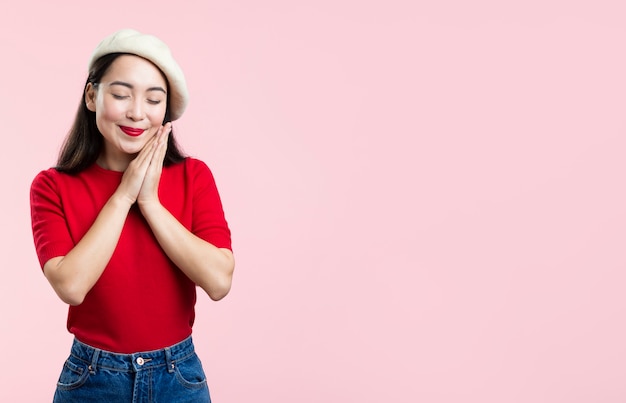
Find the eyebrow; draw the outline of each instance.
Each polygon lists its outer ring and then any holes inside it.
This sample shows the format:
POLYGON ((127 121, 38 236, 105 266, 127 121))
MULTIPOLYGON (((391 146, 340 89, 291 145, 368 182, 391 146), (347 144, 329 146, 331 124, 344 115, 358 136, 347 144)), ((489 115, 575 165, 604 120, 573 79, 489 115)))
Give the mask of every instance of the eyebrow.
MULTIPOLYGON (((126 82, 120 81, 114 81, 109 84, 109 86, 118 85, 126 87, 130 89, 134 88, 132 84, 126 82)), ((159 86, 154 86, 156 87, 151 87, 146 90, 149 91, 160 91, 166 94, 167 94, 166 90, 159 86)))

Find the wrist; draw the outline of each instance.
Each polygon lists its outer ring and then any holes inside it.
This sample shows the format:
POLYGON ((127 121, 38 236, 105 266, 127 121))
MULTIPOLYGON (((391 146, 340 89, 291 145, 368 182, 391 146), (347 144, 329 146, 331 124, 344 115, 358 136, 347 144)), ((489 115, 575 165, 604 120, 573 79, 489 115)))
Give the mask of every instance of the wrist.
POLYGON ((138 199, 137 204, 139 208, 143 215, 150 214, 159 210, 163 208, 158 198, 154 198, 152 199, 138 199))
POLYGON ((120 194, 116 192, 111 197, 108 202, 108 203, 117 208, 128 210, 131 208, 135 201, 128 197, 128 196, 120 194))

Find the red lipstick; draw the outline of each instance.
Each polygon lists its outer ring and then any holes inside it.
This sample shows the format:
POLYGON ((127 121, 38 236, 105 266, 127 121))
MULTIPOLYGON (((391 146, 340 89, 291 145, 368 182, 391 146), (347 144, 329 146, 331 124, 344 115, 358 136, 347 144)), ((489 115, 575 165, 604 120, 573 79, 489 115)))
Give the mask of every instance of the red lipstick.
POLYGON ((122 131, 126 134, 130 136, 135 137, 140 135, 146 130, 142 129, 129 127, 123 126, 119 126, 122 131))

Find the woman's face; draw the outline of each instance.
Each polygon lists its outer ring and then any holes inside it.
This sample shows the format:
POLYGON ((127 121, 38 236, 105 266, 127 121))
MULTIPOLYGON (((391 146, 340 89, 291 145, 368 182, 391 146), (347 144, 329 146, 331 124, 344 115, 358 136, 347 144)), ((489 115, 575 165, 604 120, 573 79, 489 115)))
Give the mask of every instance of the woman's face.
POLYGON ((125 170, 128 164, 162 125, 167 106, 167 82, 160 70, 150 62, 140 57, 132 55, 121 55, 113 62, 97 85, 88 84, 85 96, 85 101, 88 109, 96 113, 96 124, 104 139, 104 149, 98 160, 99 164, 108 169, 121 171, 125 170))

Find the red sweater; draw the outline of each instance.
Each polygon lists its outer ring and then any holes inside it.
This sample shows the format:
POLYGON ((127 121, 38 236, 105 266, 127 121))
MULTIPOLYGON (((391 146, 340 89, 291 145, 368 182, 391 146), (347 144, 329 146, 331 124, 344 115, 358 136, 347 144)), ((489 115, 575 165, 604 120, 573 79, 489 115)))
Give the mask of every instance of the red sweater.
MULTIPOLYGON (((67 327, 80 341, 101 349, 121 353, 130 353, 158 349, 177 343, 190 335, 195 315, 196 288, 194 283, 172 263, 157 242, 136 204, 130 210, 115 250, 102 275, 80 305, 69 307, 67 327)), ((86 233, 104 205, 119 185, 123 173, 106 170, 95 164, 79 174, 69 175, 50 169, 37 174, 31 186, 31 215, 35 245, 41 266, 54 257, 66 255, 86 233)), ((219 248, 231 248, 230 231, 225 220, 220 198, 211 171, 202 161, 187 157, 184 162, 163 168, 159 189, 160 202, 191 232, 219 248)))

